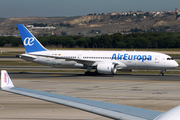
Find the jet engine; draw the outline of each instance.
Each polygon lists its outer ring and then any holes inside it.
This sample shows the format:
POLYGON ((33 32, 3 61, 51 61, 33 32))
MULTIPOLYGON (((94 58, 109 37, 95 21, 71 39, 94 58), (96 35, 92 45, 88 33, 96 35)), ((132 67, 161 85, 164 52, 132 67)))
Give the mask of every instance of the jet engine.
POLYGON ((117 69, 116 68, 116 64, 112 63, 106 63, 102 62, 104 63, 99 63, 97 66, 97 72, 101 74, 115 74, 117 69))
POLYGON ((155 119, 153 120, 179 120, 180 116, 179 112, 180 110, 180 106, 178 106, 162 114, 155 119))

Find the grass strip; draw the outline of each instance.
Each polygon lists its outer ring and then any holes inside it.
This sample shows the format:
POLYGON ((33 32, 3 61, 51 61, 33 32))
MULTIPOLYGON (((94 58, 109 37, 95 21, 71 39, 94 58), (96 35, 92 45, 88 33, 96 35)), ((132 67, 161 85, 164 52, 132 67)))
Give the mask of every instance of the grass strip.
POLYGON ((0 66, 44 66, 42 65, 28 61, 0 61, 0 66))

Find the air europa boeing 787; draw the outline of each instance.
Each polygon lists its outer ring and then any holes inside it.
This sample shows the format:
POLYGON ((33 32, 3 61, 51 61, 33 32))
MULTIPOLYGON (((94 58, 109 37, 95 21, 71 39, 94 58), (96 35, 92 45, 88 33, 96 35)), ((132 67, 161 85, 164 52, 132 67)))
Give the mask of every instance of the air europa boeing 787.
POLYGON ((166 69, 170 69, 178 67, 178 63, 172 58, 168 55, 156 52, 149 52, 143 51, 139 52, 135 51, 92 51, 70 50, 47 50, 31 33, 24 25, 18 24, 17 25, 18 29, 20 33, 22 41, 24 45, 26 52, 25 54, 21 54, 19 57, 23 59, 31 61, 36 63, 43 64, 49 66, 63 68, 78 68, 87 69, 87 70, 86 74, 90 73, 91 70, 94 69, 96 70, 96 73, 105 74, 115 74, 117 70, 133 70, 131 69, 140 70, 161 70, 160 74, 164 75, 163 71, 166 71, 166 69))

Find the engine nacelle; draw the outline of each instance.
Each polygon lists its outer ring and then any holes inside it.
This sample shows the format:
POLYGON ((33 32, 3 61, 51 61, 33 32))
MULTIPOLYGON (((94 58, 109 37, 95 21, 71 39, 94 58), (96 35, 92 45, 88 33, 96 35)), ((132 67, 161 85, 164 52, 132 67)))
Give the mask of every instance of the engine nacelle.
POLYGON ((97 72, 103 74, 115 74, 117 69, 116 70, 116 65, 112 63, 107 63, 103 62, 105 63, 99 63, 97 66, 97 72))
POLYGON ((180 118, 180 113, 179 115, 180 111, 180 106, 178 106, 162 114, 155 119, 156 120, 179 120, 180 118))

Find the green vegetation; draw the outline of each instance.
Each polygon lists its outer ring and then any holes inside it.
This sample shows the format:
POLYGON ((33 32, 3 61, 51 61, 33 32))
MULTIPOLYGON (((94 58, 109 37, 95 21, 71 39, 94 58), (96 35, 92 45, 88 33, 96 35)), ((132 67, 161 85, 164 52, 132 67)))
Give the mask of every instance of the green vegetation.
POLYGON ((69 27, 67 28, 73 27, 75 26, 72 26, 69 24, 60 23, 59 26, 57 23, 57 26, 64 27, 69 27))
POLYGON ((11 46, 15 46, 13 47, 20 45, 18 44, 22 44, 21 38, 11 37, 13 36, 8 37, 0 36, 0 46, 2 47, 6 45, 7 44, 11 44, 11 46))
POLYGON ((35 27, 44 27, 48 26, 46 22, 45 24, 43 23, 32 23, 34 24, 30 24, 33 25, 35 27))
MULTIPOLYGON (((166 32, 164 33, 154 33, 148 32, 150 33, 134 33, 123 35, 121 33, 117 33, 110 35, 105 34, 100 36, 91 37, 73 36, 60 36, 40 37, 36 38, 45 46, 53 46, 57 47, 60 46, 64 48, 111 48, 130 48, 134 49, 139 48, 147 49, 151 48, 155 49, 160 48, 179 48, 180 46, 180 34, 179 32, 171 33, 166 32)), ((0 46, 4 46, 8 44, 9 44, 14 47, 16 47, 23 44, 20 38, 12 37, 2 37, 1 35, 0 40, 0 46)))

